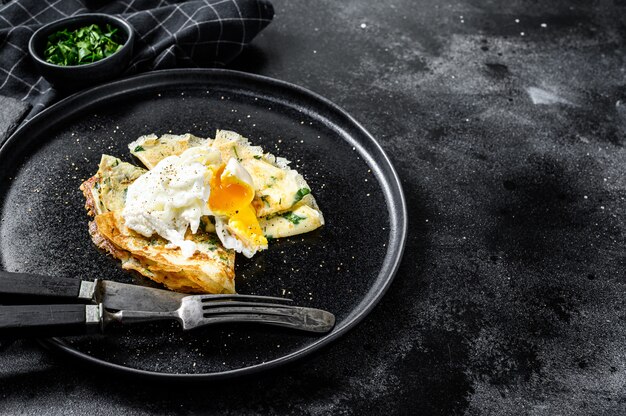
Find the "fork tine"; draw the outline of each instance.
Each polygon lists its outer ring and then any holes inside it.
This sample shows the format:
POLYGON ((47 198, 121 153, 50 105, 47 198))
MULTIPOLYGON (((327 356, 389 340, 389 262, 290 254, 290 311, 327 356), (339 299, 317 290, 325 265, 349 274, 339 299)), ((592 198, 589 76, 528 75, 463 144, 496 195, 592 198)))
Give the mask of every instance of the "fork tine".
MULTIPOLYGON (((330 331, 335 324, 335 316, 329 312, 312 308, 264 302, 251 302, 250 299, 257 300, 272 299, 268 297, 241 295, 234 297, 227 295, 221 296, 188 296, 183 298, 181 307, 176 312, 181 319, 184 330, 210 324, 226 322, 250 322, 289 327, 302 330, 321 333, 330 331)), ((282 298, 272 298, 282 300, 282 298)))
POLYGON ((230 308, 239 306, 260 307, 271 307, 288 309, 299 308, 303 307, 288 304, 284 304, 261 302, 242 301, 234 300, 230 301, 218 302, 202 302, 202 310, 210 310, 216 308, 230 308))
POLYGON ((193 295, 193 297, 198 299, 203 302, 217 301, 228 300, 250 300, 267 301, 292 302, 292 299, 287 298, 266 296, 254 295, 230 294, 210 294, 208 295, 193 295))
POLYGON ((225 306, 218 306, 203 310, 204 317, 213 315, 247 313, 254 313, 272 315, 293 316, 299 314, 316 313, 321 310, 311 308, 295 307, 288 306, 283 308, 282 305, 272 306, 271 305, 239 306, 223 305, 225 306))
POLYGON ((318 315, 295 316, 275 315, 270 315, 254 313, 228 314, 208 317, 203 319, 197 326, 226 323, 260 323, 275 326, 287 327, 311 332, 322 333, 328 332, 333 328, 335 321, 334 315, 324 311, 320 311, 326 313, 318 315))

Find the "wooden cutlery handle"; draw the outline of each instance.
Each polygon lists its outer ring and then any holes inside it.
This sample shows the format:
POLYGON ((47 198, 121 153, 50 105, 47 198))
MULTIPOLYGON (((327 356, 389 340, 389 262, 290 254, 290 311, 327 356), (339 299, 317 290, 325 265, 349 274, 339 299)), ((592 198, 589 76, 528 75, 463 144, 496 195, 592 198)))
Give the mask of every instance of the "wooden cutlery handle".
MULTIPOLYGON (((26 303, 23 298, 54 299, 63 299, 67 301, 74 300, 79 296, 81 281, 77 279, 53 277, 26 273, 13 273, 0 270, 0 298, 3 303, 26 303)), ((53 303, 51 302, 27 302, 30 303, 53 303)))
POLYGON ((77 305, 0 305, 0 336, 7 337, 44 337, 74 335, 81 335, 98 329, 100 324, 99 305, 77 305))

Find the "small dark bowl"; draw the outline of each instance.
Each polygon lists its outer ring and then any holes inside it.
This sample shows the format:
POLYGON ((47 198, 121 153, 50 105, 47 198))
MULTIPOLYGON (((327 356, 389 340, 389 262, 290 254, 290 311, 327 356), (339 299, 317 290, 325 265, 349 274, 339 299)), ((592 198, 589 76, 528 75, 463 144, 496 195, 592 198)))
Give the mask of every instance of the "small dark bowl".
POLYGON ((84 14, 61 19, 43 26, 32 35, 29 42, 29 52, 40 72, 46 79, 58 89, 63 90, 75 90, 88 86, 92 86, 117 77, 126 70, 132 56, 134 39, 135 35, 131 26, 124 20, 114 16, 94 13, 95 14, 84 14), (48 36, 60 30, 67 29, 71 31, 92 24, 96 24, 101 27, 105 27, 107 23, 120 30, 119 32, 124 42, 122 48, 110 56, 89 64, 70 66, 64 66, 52 64, 45 61, 44 53, 48 40, 48 36))

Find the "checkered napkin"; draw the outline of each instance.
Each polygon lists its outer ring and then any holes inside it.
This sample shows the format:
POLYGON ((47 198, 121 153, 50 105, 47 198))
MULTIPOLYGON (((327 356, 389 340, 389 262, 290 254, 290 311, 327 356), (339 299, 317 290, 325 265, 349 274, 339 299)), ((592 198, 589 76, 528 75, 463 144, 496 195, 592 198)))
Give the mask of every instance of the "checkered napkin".
POLYGON ((245 46, 264 28, 272 21, 274 11, 269 0, 40 0, 0 0, 0 95, 7 96, 32 105, 30 117, 58 98, 58 94, 43 77, 39 75, 27 52, 29 38, 41 25, 69 16, 92 12, 115 14, 125 19, 136 31, 136 40, 133 59, 126 75, 149 70, 179 67, 223 67, 241 52, 245 46))

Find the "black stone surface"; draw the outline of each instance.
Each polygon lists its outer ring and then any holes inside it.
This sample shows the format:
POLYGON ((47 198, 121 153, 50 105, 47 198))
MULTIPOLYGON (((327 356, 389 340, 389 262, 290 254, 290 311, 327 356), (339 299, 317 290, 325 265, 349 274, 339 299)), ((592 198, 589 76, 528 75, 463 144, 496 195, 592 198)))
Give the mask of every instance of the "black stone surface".
POLYGON ((308 87, 345 107, 381 141, 403 178, 410 215, 410 235, 402 268, 388 294, 368 318, 345 337, 312 358, 261 377, 211 385, 155 385, 109 377, 65 360, 28 341, 5 346, 0 356, 0 411, 4 414, 309 414, 313 415, 338 414, 505 414, 622 414, 626 413, 625 245, 626 77, 625 69, 626 5, 625 1, 425 1, 275 1, 276 19, 232 67, 279 78, 308 87))

